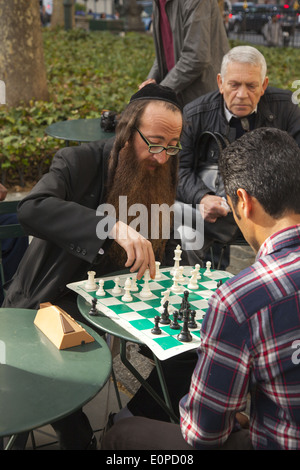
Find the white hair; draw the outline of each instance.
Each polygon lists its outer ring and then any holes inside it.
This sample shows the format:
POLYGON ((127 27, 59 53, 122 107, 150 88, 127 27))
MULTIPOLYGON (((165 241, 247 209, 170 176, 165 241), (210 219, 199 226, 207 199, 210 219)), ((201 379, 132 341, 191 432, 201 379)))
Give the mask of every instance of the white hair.
POLYGON ((266 79, 267 67, 265 59, 263 55, 255 48, 251 46, 238 46, 231 49, 223 58, 221 66, 221 74, 222 80, 226 74, 228 64, 233 62, 240 63, 244 63, 262 67, 261 68, 261 76, 262 82, 266 79))

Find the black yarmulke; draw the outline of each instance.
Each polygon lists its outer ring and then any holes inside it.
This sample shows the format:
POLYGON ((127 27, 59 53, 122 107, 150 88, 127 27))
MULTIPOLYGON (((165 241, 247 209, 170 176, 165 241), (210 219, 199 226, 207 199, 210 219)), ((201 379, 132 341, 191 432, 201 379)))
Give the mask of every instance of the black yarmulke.
POLYGON ((152 83, 143 87, 130 98, 130 103, 137 100, 159 100, 169 102, 173 104, 181 110, 183 110, 178 100, 175 92, 171 88, 156 84, 152 83))

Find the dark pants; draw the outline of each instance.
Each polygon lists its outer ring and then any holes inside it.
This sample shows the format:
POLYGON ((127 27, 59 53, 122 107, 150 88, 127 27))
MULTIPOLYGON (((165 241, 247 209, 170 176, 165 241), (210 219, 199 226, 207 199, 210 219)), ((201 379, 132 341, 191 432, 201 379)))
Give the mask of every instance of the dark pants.
MULTIPOLYGON (((179 402, 182 397, 188 393, 191 379, 197 360, 197 353, 194 350, 174 357, 161 362, 163 372, 173 409, 179 419, 179 402)), ((164 412, 160 406, 150 395, 142 385, 132 399, 128 402, 127 407, 134 416, 141 416, 163 421, 169 421, 168 415, 164 412)), ((163 394, 157 372, 155 367, 151 372, 147 380, 148 384, 163 398, 163 394)))
MULTIPOLYGON (((181 433, 180 426, 176 424, 157 421, 152 419, 139 417, 131 417, 119 421, 104 435, 101 446, 102 450, 183 450, 188 451, 195 450, 184 439, 181 433)), ((232 433, 224 445, 212 450, 252 450, 252 446, 249 434, 249 430, 243 429, 232 433)))

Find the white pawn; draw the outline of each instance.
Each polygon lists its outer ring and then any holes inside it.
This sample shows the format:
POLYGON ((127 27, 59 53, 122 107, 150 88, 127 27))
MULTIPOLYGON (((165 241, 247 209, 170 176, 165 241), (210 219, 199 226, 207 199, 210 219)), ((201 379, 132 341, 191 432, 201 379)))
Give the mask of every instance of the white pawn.
POLYGON ((189 289, 196 290, 198 289, 197 278, 197 270, 193 270, 192 272, 191 270, 192 277, 190 279, 188 286, 189 289))
POLYGON ((161 263, 159 261, 155 261, 156 269, 155 277, 156 281, 157 279, 161 279, 160 266, 161 263))
POLYGON ((185 283, 185 278, 183 274, 184 267, 182 266, 181 265, 178 269, 178 279, 179 283, 185 283))
POLYGON ((208 261, 206 263, 206 271, 204 273, 205 276, 210 276, 211 274, 211 263, 212 262, 208 261))
POLYGON ((173 285, 171 287, 172 292, 181 292, 182 290, 182 288, 178 285, 179 279, 179 273, 176 269, 174 275, 172 279, 173 281, 173 285))
POLYGON ((112 288, 112 293, 115 295, 121 294, 122 292, 122 290, 120 286, 119 285, 120 279, 121 278, 117 277, 114 279, 115 285, 113 289, 112 288))
POLYGON ((88 279, 86 283, 85 284, 85 289, 89 291, 92 291, 97 289, 97 285, 95 281, 95 277, 96 273, 95 271, 89 271, 87 272, 88 276, 88 279))
POLYGON ((149 269, 147 269, 144 274, 144 285, 141 292, 140 291, 140 296, 143 298, 147 298, 152 296, 152 292, 150 291, 149 284, 150 276, 149 269))
POLYGON ((134 292, 138 292, 139 288, 138 290, 137 281, 137 274, 134 274, 132 277, 131 287, 131 291, 134 292))
POLYGON ((198 264, 196 264, 194 268, 197 272, 197 279, 201 279, 200 269, 200 265, 198 264))
POLYGON ((97 291, 96 292, 96 296, 105 296, 106 294, 104 290, 104 281, 105 280, 101 279, 99 281, 99 287, 97 291))
POLYGON ((122 297, 122 301, 127 302, 129 302, 133 300, 133 299, 130 293, 131 287, 131 281, 129 277, 128 277, 125 282, 125 287, 124 285, 125 293, 122 297))

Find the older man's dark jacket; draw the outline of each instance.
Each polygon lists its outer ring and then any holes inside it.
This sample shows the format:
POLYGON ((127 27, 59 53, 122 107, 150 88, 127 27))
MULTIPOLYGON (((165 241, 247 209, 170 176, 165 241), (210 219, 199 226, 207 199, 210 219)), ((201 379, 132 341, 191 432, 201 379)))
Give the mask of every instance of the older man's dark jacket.
MULTIPOLYGON (((223 96, 217 91, 202 96, 185 106, 184 111, 184 118, 185 126, 181 141, 183 149, 180 154, 179 182, 177 196, 179 200, 187 204, 191 204, 195 207, 200 201, 204 195, 211 192, 204 184, 199 175, 195 175, 193 171, 196 157, 198 157, 197 140, 202 131, 207 131, 218 132, 227 137, 230 142, 236 139, 236 130, 229 126, 224 113, 224 103, 223 96)), ((268 87, 265 93, 261 98, 258 104, 255 120, 254 128, 267 127, 279 128, 288 132, 296 141, 300 147, 300 107, 292 102, 292 92, 271 87, 268 87)), ((208 147, 206 155, 211 153, 208 147)))

